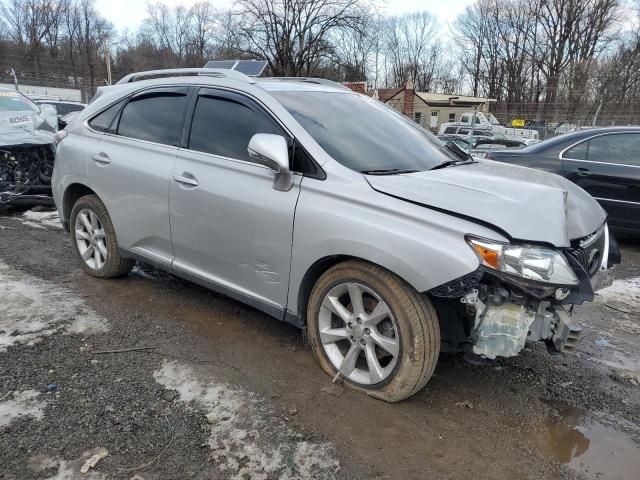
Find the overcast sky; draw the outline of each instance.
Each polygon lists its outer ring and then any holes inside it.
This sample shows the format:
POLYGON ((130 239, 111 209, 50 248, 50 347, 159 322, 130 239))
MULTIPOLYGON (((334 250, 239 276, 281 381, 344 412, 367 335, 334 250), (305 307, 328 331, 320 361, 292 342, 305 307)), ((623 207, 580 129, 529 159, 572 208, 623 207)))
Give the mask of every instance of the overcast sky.
MULTIPOLYGON (((444 26, 451 21, 468 5, 474 2, 474 0, 378 0, 378 3, 384 5, 383 11, 389 15, 421 10, 427 10, 436 15, 444 26)), ((146 15, 146 6, 149 0, 97 0, 96 4, 101 14, 112 22, 121 33, 126 28, 132 31, 136 30, 146 15)), ((212 4, 218 8, 226 8, 233 4, 232 0, 211 0, 212 4)), ((199 0, 163 0, 169 4, 182 4, 188 6, 199 0)))

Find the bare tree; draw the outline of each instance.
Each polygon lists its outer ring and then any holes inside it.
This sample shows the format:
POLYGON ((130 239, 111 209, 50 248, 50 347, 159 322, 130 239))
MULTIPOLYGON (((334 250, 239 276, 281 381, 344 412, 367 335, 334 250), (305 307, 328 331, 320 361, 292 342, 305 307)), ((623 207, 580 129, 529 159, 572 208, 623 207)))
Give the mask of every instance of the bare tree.
POLYGON ((376 19, 371 16, 363 16, 360 28, 354 29, 339 29, 331 35, 330 40, 333 47, 332 65, 339 80, 346 81, 367 81, 370 65, 376 60, 373 58, 378 42, 378 25, 376 19))
POLYGON ((359 0, 237 0, 234 14, 238 20, 235 24, 236 31, 232 33, 237 40, 237 45, 244 53, 267 60, 271 73, 280 76, 310 75, 333 50, 329 40, 330 34, 339 29, 352 30, 361 29, 363 13, 367 11, 366 6, 359 0))
POLYGON ((414 83, 416 89, 426 91, 430 90, 435 78, 440 52, 442 47, 438 37, 439 26, 435 18, 427 12, 418 12, 399 16, 389 17, 384 28, 384 52, 389 64, 390 83, 398 85, 405 85, 409 79, 414 83))
POLYGON ((477 96, 479 92, 482 72, 482 64, 484 59, 485 49, 485 44, 491 41, 490 33, 489 18, 490 2, 486 0, 478 0, 477 2, 467 7, 463 13, 458 17, 454 23, 454 38, 459 50, 461 64, 468 74, 470 74, 472 81, 472 95, 477 96))

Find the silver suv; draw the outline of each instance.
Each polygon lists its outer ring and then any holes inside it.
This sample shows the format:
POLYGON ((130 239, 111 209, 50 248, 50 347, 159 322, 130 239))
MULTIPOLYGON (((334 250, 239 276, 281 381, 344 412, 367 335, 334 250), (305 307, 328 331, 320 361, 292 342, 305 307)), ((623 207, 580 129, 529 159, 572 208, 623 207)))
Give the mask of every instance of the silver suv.
POLYGON ((320 366, 330 375, 387 402, 403 400, 420 390, 432 376, 440 351, 462 351, 490 359, 517 355, 527 340, 543 340, 560 351, 574 347, 580 328, 565 311, 567 305, 593 300, 594 291, 610 283, 609 266, 620 259, 600 205, 580 188, 560 177, 535 170, 487 161, 474 161, 455 146, 446 147, 431 134, 379 102, 334 83, 316 79, 253 79, 230 70, 149 71, 124 77, 116 86, 100 88, 96 99, 59 134, 53 184, 56 205, 83 269, 92 276, 108 278, 128 274, 136 258, 242 301, 274 317, 305 329, 320 366))

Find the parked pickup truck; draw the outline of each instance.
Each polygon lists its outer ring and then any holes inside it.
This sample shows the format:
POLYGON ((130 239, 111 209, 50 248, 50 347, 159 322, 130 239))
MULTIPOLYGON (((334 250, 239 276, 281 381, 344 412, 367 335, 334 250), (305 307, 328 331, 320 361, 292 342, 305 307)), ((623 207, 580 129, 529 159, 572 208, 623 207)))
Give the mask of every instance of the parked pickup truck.
POLYGON ((508 128, 504 126, 490 113, 476 112, 468 112, 461 115, 460 121, 441 124, 438 134, 441 135, 452 133, 446 130, 455 127, 469 127, 473 124, 474 128, 486 130, 490 130, 494 132, 500 133, 507 137, 520 139, 524 141, 528 144, 537 143, 539 140, 539 133, 536 129, 522 128, 508 128), (475 121, 473 120, 475 114, 475 121))

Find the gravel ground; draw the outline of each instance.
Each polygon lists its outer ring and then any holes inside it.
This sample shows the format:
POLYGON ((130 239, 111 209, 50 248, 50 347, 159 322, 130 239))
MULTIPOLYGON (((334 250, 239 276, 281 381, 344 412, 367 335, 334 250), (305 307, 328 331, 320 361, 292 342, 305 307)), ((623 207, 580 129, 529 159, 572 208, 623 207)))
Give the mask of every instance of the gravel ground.
POLYGON ((615 285, 598 296, 594 303, 576 308, 576 317, 584 326, 583 341, 574 355, 549 355, 543 345, 529 345, 520 356, 481 367, 468 366, 458 355, 442 355, 433 378, 424 390, 404 403, 389 405, 333 384, 318 368, 299 331, 229 299, 141 264, 125 279, 103 281, 83 275, 72 256, 69 242, 52 211, 0 218, 0 479, 63 479, 250 478, 254 479, 335 478, 446 478, 529 479, 576 478, 639 479, 640 464, 640 247, 637 241, 624 242, 624 260, 615 285), (91 457, 97 462, 86 474, 79 471, 91 457))

